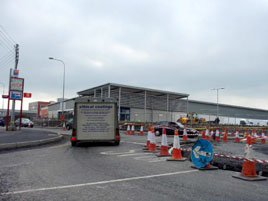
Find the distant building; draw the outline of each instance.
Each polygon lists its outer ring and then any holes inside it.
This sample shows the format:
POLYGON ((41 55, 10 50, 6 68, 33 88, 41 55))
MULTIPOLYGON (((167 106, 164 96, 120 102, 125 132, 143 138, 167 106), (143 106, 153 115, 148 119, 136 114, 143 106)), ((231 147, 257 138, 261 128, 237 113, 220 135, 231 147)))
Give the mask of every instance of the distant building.
MULTIPOLYGON (((148 122, 165 121, 177 121, 182 116, 186 116, 187 113, 195 112, 201 117, 206 119, 206 121, 214 121, 217 113, 217 104, 215 103, 192 100, 188 99, 188 94, 167 91, 133 86, 124 85, 113 83, 108 83, 103 85, 91 88, 78 92, 78 96, 86 96, 94 98, 114 98, 118 103, 118 119, 121 121, 148 122)), ((221 123, 226 124, 239 124, 241 118, 251 120, 257 124, 267 125, 268 119, 268 110, 229 105, 223 104, 219 104, 219 118, 221 123)), ((59 118, 62 113, 62 102, 58 102, 48 105, 48 118, 59 118)), ((74 102, 75 98, 74 98, 63 101, 63 108, 66 119, 71 118, 73 114, 74 102)))
POLYGON ((36 114, 36 118, 40 118, 41 116, 41 109, 48 106, 48 105, 52 103, 52 101, 48 102, 38 101, 37 102, 33 102, 29 103, 29 112, 35 112, 36 114))

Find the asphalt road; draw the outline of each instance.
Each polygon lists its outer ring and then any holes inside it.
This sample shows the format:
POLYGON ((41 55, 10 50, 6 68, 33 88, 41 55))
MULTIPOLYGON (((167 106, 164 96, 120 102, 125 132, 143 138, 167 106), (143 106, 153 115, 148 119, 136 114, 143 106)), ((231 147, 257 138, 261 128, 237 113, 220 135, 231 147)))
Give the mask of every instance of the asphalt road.
POLYGON ((72 148, 67 140, 63 143, 20 151, 7 152, 0 154, 0 200, 81 200, 95 200, 102 201, 106 200, 131 201, 147 201, 152 200, 156 201, 171 200, 207 201, 211 200, 216 201, 253 201, 260 201, 267 200, 268 194, 268 181, 253 182, 249 182, 232 178, 234 172, 221 170, 211 171, 198 171, 189 167, 193 164, 189 161, 183 162, 168 162, 163 158, 158 158, 153 154, 143 152, 141 142, 145 142, 147 136, 130 136, 122 135, 122 142, 120 146, 115 146, 104 144, 76 147, 72 148))
POLYGON ((21 128, 21 130, 17 131, 5 131, 5 128, 1 127, 0 128, 0 144, 13 143, 21 142, 34 141, 48 139, 57 136, 55 133, 47 130, 37 130, 33 128, 21 128))

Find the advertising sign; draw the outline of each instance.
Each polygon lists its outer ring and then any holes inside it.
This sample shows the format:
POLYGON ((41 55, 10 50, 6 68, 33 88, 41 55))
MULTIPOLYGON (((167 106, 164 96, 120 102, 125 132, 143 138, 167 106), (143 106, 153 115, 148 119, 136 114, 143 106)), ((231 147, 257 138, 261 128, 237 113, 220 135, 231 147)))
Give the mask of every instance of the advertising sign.
POLYGON ((10 90, 13 91, 23 91, 23 79, 19 78, 12 77, 10 80, 10 90))
POLYGON ((200 168, 204 167, 212 160, 213 156, 213 148, 211 144, 208 140, 204 139, 200 139, 196 141, 196 142, 192 148, 192 150, 191 154, 192 160, 195 166, 200 168))
POLYGON ((30 93, 25 93, 24 92, 23 97, 27 98, 31 98, 32 94, 30 93))
POLYGON ((16 91, 10 91, 10 99, 15 100, 21 100, 23 96, 21 95, 23 95, 22 92, 16 91))

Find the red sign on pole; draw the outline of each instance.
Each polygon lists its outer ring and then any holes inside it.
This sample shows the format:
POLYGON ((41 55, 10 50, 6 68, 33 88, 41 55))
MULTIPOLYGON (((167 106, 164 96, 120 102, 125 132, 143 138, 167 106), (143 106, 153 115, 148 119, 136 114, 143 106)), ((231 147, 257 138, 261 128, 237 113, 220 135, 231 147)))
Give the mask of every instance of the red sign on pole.
POLYGON ((8 98, 9 98, 9 95, 2 95, 2 97, 3 99, 8 98))
POLYGON ((61 116, 61 120, 64 120, 65 119, 65 115, 63 113, 61 116))
POLYGON ((27 98, 31 98, 32 96, 32 94, 30 93, 25 93, 24 92, 23 97, 27 98))

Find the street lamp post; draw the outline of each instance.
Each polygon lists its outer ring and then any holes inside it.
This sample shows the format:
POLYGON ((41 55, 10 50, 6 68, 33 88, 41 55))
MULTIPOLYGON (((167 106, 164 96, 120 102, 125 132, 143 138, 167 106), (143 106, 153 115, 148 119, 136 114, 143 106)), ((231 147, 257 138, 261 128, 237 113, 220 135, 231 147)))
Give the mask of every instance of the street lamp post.
POLYGON ((224 88, 215 88, 211 90, 217 90, 217 117, 219 117, 219 90, 226 89, 224 88))
POLYGON ((64 68, 63 77, 63 91, 62 106, 62 115, 64 115, 64 108, 63 103, 64 105, 64 100, 65 86, 65 64, 63 60, 62 62, 62 60, 51 57, 48 58, 51 60, 53 60, 58 61, 62 63, 64 68))
MULTIPOLYGON (((2 117, 3 115, 4 111, 3 113, 4 105, 4 98, 2 96, 2 117)), ((2 95, 4 95, 5 91, 5 84, 1 82, 0 83, 1 85, 2 83, 3 91, 2 95)))

